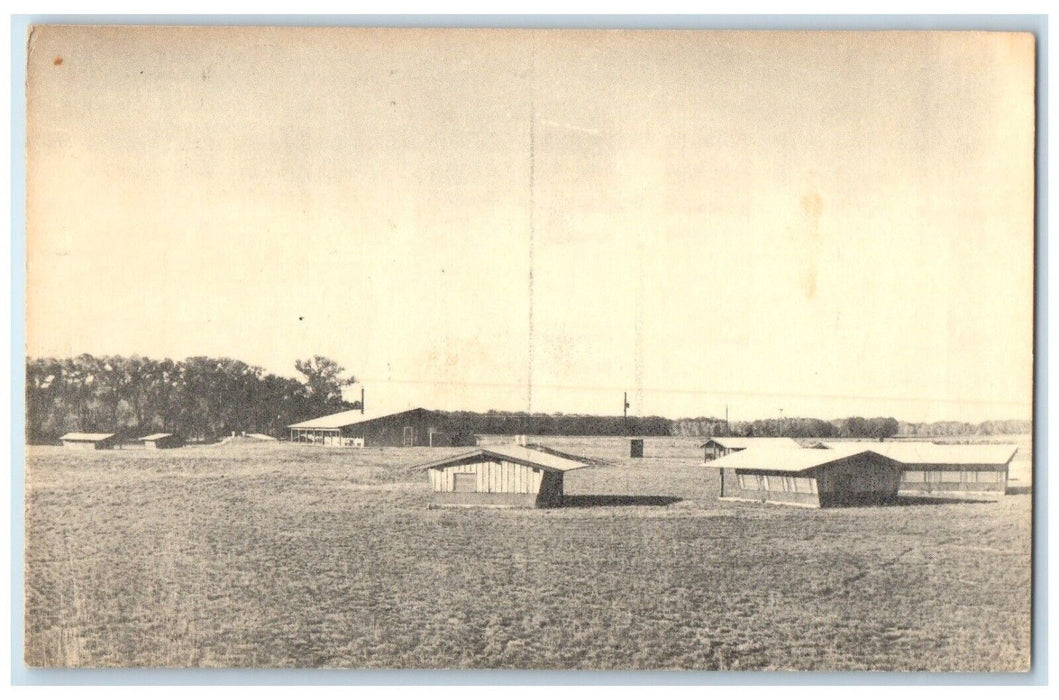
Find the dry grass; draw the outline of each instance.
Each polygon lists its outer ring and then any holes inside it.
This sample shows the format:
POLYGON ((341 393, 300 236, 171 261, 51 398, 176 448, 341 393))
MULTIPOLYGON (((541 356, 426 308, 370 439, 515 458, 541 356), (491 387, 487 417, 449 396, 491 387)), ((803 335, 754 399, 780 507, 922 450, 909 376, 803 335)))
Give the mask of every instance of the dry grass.
POLYGON ((444 454, 438 449, 343 450, 277 445, 75 454, 52 448, 30 448, 27 461, 26 660, 43 666, 246 666, 269 667, 807 669, 1026 670, 1030 657, 1030 496, 1008 496, 997 502, 815 511, 717 501, 716 473, 700 468, 694 439, 648 439, 646 460, 629 460, 624 440, 568 438, 548 441, 558 449, 614 460, 614 466, 583 469, 567 476, 567 491, 585 503, 625 503, 544 511, 430 509, 427 478, 409 465, 444 454))

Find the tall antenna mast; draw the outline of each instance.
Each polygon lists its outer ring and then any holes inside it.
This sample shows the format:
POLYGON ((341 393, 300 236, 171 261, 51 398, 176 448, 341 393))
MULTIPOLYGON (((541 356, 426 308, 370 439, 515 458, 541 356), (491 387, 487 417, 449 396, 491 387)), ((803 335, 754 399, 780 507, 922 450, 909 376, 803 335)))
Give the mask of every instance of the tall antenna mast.
POLYGON ((628 434, 628 410, 630 406, 628 401, 627 392, 623 392, 623 427, 626 434, 628 434))

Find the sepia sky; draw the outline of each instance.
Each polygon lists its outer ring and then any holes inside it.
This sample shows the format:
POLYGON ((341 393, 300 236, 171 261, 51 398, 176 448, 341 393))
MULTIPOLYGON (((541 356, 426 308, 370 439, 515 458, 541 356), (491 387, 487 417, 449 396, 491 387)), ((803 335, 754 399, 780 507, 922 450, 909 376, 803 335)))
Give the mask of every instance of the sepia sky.
POLYGON ((293 377, 295 359, 323 353, 364 380, 370 407, 620 413, 622 390, 629 390, 633 414, 722 417, 727 403, 733 420, 787 416, 893 415, 906 420, 1029 418, 1031 409, 1033 229, 1033 40, 1029 35, 965 33, 646 32, 49 27, 31 36, 28 67, 27 350, 31 356, 135 353, 154 357, 229 356, 293 377))

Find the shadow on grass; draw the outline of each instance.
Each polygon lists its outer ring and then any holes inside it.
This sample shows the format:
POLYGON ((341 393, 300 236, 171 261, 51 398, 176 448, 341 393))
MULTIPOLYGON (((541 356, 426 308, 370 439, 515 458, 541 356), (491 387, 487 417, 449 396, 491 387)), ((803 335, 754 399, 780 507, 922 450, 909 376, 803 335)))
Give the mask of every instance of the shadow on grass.
POLYGON ((1006 491, 1006 495, 1024 495, 1032 493, 1032 486, 1009 486, 1006 491))
POLYGON ((982 498, 947 497, 931 496, 899 496, 896 502, 891 505, 897 506, 918 506, 937 505, 960 504, 981 504, 996 503, 997 499, 982 498))
POLYGON ((563 507, 581 507, 626 506, 667 506, 682 501, 682 498, 670 496, 613 495, 564 495, 563 507))

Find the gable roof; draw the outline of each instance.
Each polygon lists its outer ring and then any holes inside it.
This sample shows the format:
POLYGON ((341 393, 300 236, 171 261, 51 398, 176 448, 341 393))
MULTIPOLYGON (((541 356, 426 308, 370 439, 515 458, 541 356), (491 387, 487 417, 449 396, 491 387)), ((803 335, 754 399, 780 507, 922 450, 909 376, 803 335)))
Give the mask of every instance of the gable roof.
MULTIPOLYGON (((1016 445, 1004 444, 947 445, 927 442, 886 442, 882 443, 872 443, 871 450, 905 464, 958 465, 1006 465, 1011 461, 1018 449, 1016 445)), ((829 448, 845 443, 825 443, 829 448)))
POLYGON ((486 457, 514 462, 528 466, 540 468, 553 471, 564 472, 589 466, 587 463, 526 447, 515 445, 504 445, 481 448, 422 464, 416 466, 420 468, 437 468, 460 462, 475 457, 486 457))
POLYGON ((173 433, 158 433, 154 434, 138 438, 139 441, 152 441, 162 439, 168 437, 172 437, 173 433))
POLYGON ((781 448, 751 448, 732 453, 711 461, 705 462, 704 466, 711 468, 729 468, 792 472, 802 472, 865 453, 872 453, 888 461, 896 461, 862 445, 838 446, 829 449, 781 448))
POLYGON ((414 408, 407 410, 387 413, 371 412, 363 412, 359 409, 348 410, 293 424, 286 426, 291 429, 339 429, 383 418, 393 417, 415 412, 426 411, 422 408, 414 408))
POLYGON ((60 440, 66 441, 89 442, 99 442, 114 437, 117 433, 89 433, 71 432, 61 436, 60 440))
POLYGON ((787 437, 712 437, 699 447, 704 448, 713 443, 727 449, 737 449, 741 450, 753 447, 785 448, 801 447, 794 439, 787 437))

